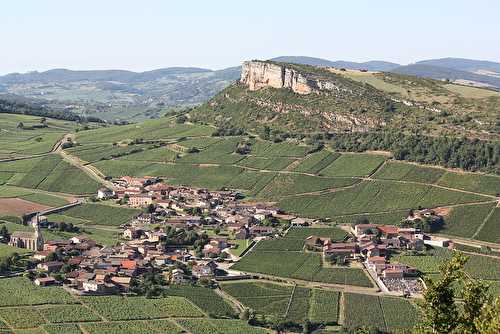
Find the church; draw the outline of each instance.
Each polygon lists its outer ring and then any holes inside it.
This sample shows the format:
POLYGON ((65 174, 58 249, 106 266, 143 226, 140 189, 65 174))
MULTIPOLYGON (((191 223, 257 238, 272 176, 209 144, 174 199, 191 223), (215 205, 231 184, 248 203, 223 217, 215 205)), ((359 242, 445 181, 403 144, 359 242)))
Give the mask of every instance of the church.
POLYGON ((15 247, 28 249, 34 251, 38 251, 43 250, 44 242, 42 234, 40 230, 39 223, 34 224, 35 231, 33 232, 17 231, 13 232, 10 238, 9 245, 15 247))

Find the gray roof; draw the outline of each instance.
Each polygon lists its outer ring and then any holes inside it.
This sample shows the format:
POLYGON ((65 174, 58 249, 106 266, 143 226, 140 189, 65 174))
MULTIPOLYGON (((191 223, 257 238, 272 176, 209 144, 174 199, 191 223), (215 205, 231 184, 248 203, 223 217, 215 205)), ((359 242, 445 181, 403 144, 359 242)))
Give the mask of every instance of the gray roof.
POLYGON ((36 239, 35 233, 33 232, 20 231, 16 231, 12 233, 12 237, 28 239, 36 239))

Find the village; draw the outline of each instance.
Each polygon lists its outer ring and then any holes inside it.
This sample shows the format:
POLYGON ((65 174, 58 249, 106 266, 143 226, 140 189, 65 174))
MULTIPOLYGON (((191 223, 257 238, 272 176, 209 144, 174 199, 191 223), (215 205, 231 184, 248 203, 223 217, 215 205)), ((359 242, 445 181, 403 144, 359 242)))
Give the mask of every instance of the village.
MULTIPOLYGON (((262 240, 282 239, 290 228, 312 227, 322 225, 320 221, 286 214, 272 204, 241 201, 244 195, 231 190, 211 191, 189 187, 169 185, 154 177, 144 177, 140 178, 125 176, 113 181, 113 188, 100 188, 94 199, 98 201, 115 201, 128 206, 144 209, 135 218, 121 226, 122 242, 114 246, 102 246, 87 236, 77 235, 67 240, 43 240, 41 229, 47 226, 47 218, 35 214, 29 222, 34 228, 34 232, 13 232, 9 245, 34 251, 33 257, 37 267, 26 274, 38 286, 61 285, 75 294, 115 294, 132 292, 142 278, 148 275, 158 275, 169 284, 178 284, 190 282, 209 282, 213 280, 243 279, 253 277, 254 273, 237 272, 230 269, 232 264, 262 240), (236 254, 230 250, 238 247, 244 247, 236 254)), ((395 251, 423 251, 426 244, 441 247, 454 247, 450 241, 432 239, 416 227, 404 227, 360 223, 342 227, 348 234, 342 242, 312 235, 304 240, 304 251, 321 252, 324 262, 340 266, 349 266, 355 263, 365 269, 382 292, 408 295, 420 294, 425 288, 417 270, 409 266, 390 262, 391 254, 395 251)), ((433 211, 423 209, 412 213, 406 218, 409 222, 426 217, 436 217, 433 211)))

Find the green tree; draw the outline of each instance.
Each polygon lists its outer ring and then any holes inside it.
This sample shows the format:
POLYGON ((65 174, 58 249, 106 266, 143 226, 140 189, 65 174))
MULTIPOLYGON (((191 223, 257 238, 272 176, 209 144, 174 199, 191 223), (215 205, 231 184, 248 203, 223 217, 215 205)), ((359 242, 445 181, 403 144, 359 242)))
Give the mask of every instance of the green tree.
POLYGON ((436 280, 425 278, 427 289, 424 294, 424 299, 420 306, 423 316, 423 321, 413 332, 417 334, 463 333, 467 334, 480 333, 493 333, 490 329, 500 326, 500 316, 493 311, 498 305, 498 298, 494 303, 488 292, 488 286, 481 281, 473 278, 465 272, 464 267, 467 261, 468 257, 456 251, 450 261, 442 265, 440 269, 440 278, 436 280), (459 282, 463 285, 459 292, 456 296, 456 286, 459 282), (457 300, 459 297, 463 301, 459 304, 457 300))

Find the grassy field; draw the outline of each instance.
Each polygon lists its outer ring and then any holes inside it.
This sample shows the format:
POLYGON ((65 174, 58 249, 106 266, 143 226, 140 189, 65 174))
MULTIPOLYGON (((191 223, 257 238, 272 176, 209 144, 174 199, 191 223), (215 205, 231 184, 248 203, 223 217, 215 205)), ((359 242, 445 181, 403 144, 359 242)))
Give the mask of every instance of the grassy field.
POLYGON ((362 214, 353 215, 349 216, 345 216, 335 217, 334 221, 339 224, 351 224, 366 219, 369 223, 378 224, 396 225, 400 223, 408 214, 408 210, 402 210, 398 211, 395 211, 387 213, 362 214))
POLYGON ((330 178, 296 174, 278 174, 256 195, 268 199, 278 199, 284 196, 292 195, 296 194, 313 192, 330 189, 345 187, 352 185, 360 181, 359 180, 350 178, 330 178))
POLYGON ((0 307, 9 306, 39 305, 48 304, 67 304, 76 303, 69 293, 58 287, 39 287, 35 285, 30 281, 28 279, 19 277, 19 278, 0 279, 1 288, 0 289, 0 307))
POLYGON ((221 284, 221 288, 227 293, 238 300, 246 306, 253 309, 262 316, 266 317, 270 316, 276 318, 285 316, 288 304, 292 295, 293 290, 293 286, 289 285, 284 285, 262 282, 230 282, 221 284))
POLYGON ((268 333, 271 331, 261 328, 249 326, 246 322, 238 320, 209 319, 182 319, 177 321, 182 327, 187 329, 190 333, 195 334, 261 334, 268 333))
POLYGON ((50 154, 41 158, 37 158, 21 160, 14 162, 0 162, 0 170, 15 170, 17 174, 10 179, 8 183, 16 186, 34 189, 39 189, 51 192, 58 192, 72 194, 90 194, 95 192, 99 186, 98 182, 91 178, 81 170, 76 167, 69 164, 58 155, 54 154, 50 154))
POLYGON ((65 198, 60 197, 46 194, 42 193, 32 193, 32 194, 21 196, 19 198, 33 202, 48 206, 55 207, 63 206, 69 203, 65 198))
POLYGON ((309 228, 290 228, 287 233, 286 236, 287 239, 299 239, 304 240, 311 236, 315 236, 329 238, 333 241, 339 241, 343 240, 347 233, 341 229, 336 227, 313 227, 309 228))
MULTIPOLYGON (((426 255, 417 256, 403 255, 394 256, 395 261, 409 265, 414 267, 426 274, 435 274, 439 273, 439 266, 445 261, 450 259, 452 255, 452 251, 442 248, 435 248, 428 251, 426 255)), ((476 255, 467 255, 469 259, 465 267, 466 271, 475 278, 496 281, 500 280, 500 273, 497 269, 500 265, 500 261, 499 259, 476 255)))
POLYGON ((76 156, 82 160, 88 162, 95 162, 100 160, 104 160, 121 157, 125 157, 129 155, 138 154, 142 153, 147 149, 151 147, 151 145, 143 145, 139 144, 133 145, 124 145, 102 144, 96 145, 86 145, 76 146, 66 150, 70 154, 76 156))
POLYGON ((496 205, 496 203, 488 203, 484 204, 472 205, 453 207, 450 212, 444 219, 443 229, 438 232, 441 233, 466 238, 471 238, 481 225, 486 218, 496 205))
MULTIPOLYGON (((0 259, 13 255, 15 253, 21 254, 25 253, 29 253, 30 252, 26 249, 14 247, 3 243, 0 243, 0 259)), ((0 224, 0 228, 2 225, 4 224, 0 224)))
POLYGON ((236 314, 234 309, 221 297, 211 289, 202 287, 186 285, 172 285, 168 290, 167 294, 170 296, 177 296, 186 298, 201 309, 206 313, 214 317, 234 317, 236 314))
POLYGON ((211 126, 184 124, 176 124, 172 118, 163 118, 156 120, 149 120, 141 123, 90 130, 77 132, 76 141, 81 144, 96 143, 111 143, 125 141, 130 141, 135 139, 152 140, 167 140, 181 137, 198 136, 210 136, 214 130, 211 126))
POLYGON ((500 193, 500 176, 484 175, 479 174, 447 172, 439 179, 437 184, 443 186, 474 192, 496 196, 500 193))
POLYGON ((334 324, 338 323, 339 312, 340 292, 337 291, 327 290, 312 289, 311 293, 310 308, 309 312, 310 320, 315 323, 334 324))
POLYGON ((147 299, 143 297, 100 296, 87 296, 80 298, 84 304, 91 308, 95 313, 108 320, 118 321, 121 320, 134 320, 151 319, 171 317, 201 317, 205 315, 199 309, 182 297, 170 297, 155 299, 147 299))
POLYGON ((336 159, 341 155, 338 153, 333 153, 326 150, 321 150, 321 151, 313 153, 304 158, 294 169, 294 171, 298 172, 316 174, 320 173, 320 171, 332 163, 336 159))
POLYGON ((272 251, 252 251, 230 268, 244 272, 259 273, 275 276, 331 284, 344 284, 368 287, 372 287, 372 284, 366 275, 361 269, 341 267, 327 268, 322 267, 321 259, 319 254, 315 253, 272 251))
POLYGON ((417 309, 408 301, 400 298, 382 297, 345 293, 344 295, 345 317, 346 319, 345 326, 350 329, 354 329, 366 326, 373 328, 377 328, 382 331, 396 331, 411 328, 417 323, 419 317, 417 309))
POLYGON ((87 221, 91 225, 118 226, 125 223, 130 220, 136 215, 141 212, 140 210, 131 208, 98 204, 87 203, 69 209, 63 212, 63 215, 80 219, 87 221))
POLYGON ((492 214, 485 223, 484 225, 475 237, 475 239, 496 243, 500 243, 500 235, 498 232, 500 228, 500 208, 497 206, 492 214))
POLYGON ((404 181, 426 183, 433 184, 445 173, 444 169, 420 166, 413 164, 398 162, 387 162, 374 176, 374 178, 381 179, 404 181))
POLYGON ((412 184, 411 186, 404 184, 387 181, 364 181, 348 189, 318 196, 310 195, 286 198, 280 201, 280 206, 286 211, 312 217, 331 217, 365 213, 373 213, 389 211, 399 211, 420 206, 425 207, 432 207, 475 202, 488 201, 487 197, 443 189, 425 185, 412 184))
POLYGON ((237 165, 254 169, 261 170, 267 170, 278 171, 286 169, 292 162, 296 161, 295 159, 284 157, 277 157, 269 158, 263 157, 249 156, 241 160, 237 164, 237 165))
POLYGON ((46 121, 47 127, 41 127, 41 117, 22 115, 0 113, 0 156, 4 158, 27 156, 44 153, 51 151, 56 143, 65 133, 74 131, 78 127, 77 123, 73 122, 58 120, 47 118, 46 121), (21 122, 25 126, 22 128, 17 127, 21 122))
POLYGON ((320 174, 327 176, 367 176, 374 172, 386 159, 384 156, 368 154, 343 154, 330 164, 328 166, 321 170, 320 174))

